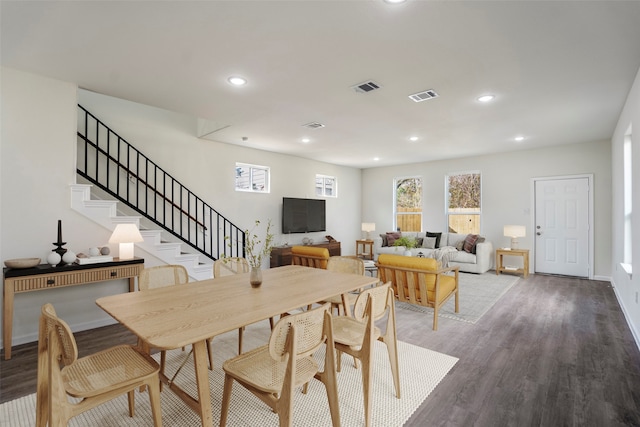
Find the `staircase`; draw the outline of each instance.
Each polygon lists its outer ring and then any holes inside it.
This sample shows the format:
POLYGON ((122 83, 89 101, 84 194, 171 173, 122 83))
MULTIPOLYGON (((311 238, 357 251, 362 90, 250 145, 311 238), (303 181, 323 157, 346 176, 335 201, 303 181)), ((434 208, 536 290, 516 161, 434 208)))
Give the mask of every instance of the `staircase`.
POLYGON ((163 169, 117 134, 84 108, 78 104, 77 165, 78 182, 85 180, 87 184, 79 183, 71 186, 71 204, 73 209, 111 231, 120 223, 136 223, 145 241, 136 244, 139 248, 166 263, 184 265, 193 281, 212 277, 212 265, 214 260, 224 256, 244 256, 245 233, 163 169))
POLYGON ((183 265, 188 271, 191 280, 203 280, 213 277, 213 261, 196 253, 186 253, 182 251, 183 243, 163 241, 161 229, 146 229, 141 226, 142 216, 130 216, 119 214, 118 209, 119 202, 115 200, 92 199, 91 195, 92 185, 86 184, 73 184, 70 186, 71 192, 71 205, 72 209, 102 226, 106 229, 112 231, 118 223, 133 223, 137 225, 144 240, 145 241, 135 244, 137 248, 141 249, 165 263, 183 265))

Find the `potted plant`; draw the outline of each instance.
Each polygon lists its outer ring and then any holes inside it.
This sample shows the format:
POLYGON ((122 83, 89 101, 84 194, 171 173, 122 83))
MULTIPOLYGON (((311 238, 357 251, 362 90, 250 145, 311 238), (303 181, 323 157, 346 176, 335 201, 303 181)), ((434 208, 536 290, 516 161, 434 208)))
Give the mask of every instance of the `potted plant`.
POLYGON ((395 246, 403 246, 407 249, 410 249, 415 248, 416 244, 417 243, 415 238, 403 236, 395 240, 394 245, 395 246))
POLYGON ((398 239, 395 240, 394 245, 395 246, 401 246, 405 247, 405 251, 403 254, 406 256, 411 256, 411 251, 409 250, 415 247, 417 243, 416 239, 412 237, 403 236, 398 239))

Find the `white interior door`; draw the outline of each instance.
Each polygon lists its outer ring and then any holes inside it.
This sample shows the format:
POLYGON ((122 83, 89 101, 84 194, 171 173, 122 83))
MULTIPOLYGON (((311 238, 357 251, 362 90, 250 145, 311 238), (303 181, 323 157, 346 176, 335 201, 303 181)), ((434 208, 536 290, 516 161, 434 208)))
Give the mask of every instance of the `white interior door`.
POLYGON ((535 181, 535 272, 582 277, 589 277, 590 265, 590 186, 588 177, 549 179, 535 181))

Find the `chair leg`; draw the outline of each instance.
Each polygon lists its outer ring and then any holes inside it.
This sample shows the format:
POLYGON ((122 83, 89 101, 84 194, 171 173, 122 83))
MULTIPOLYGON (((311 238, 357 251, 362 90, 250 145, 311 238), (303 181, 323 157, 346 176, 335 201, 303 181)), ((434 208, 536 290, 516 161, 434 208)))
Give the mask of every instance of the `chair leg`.
POLYGON ((274 319, 275 318, 271 317, 269 318, 270 328, 272 330, 273 330, 274 324, 274 319))
POLYGON ((220 423, 220 427, 226 426, 229 406, 230 406, 230 400, 232 391, 233 379, 231 376, 225 374, 225 378, 224 382, 222 404, 221 402, 220 423))
POLYGON ((152 415, 155 427, 162 427, 162 419, 160 397, 160 387, 161 383, 158 377, 153 377, 148 383, 149 396, 152 415))
POLYGON ((134 390, 132 390, 127 393, 128 395, 129 417, 134 417, 135 413, 135 397, 134 390))
POLYGON ((368 427, 371 425, 371 412, 370 408, 372 397, 372 390, 370 386, 370 382, 373 371, 372 364, 370 359, 370 355, 363 355, 362 360, 362 370, 363 390, 364 404, 365 426, 368 427))
POLYGON ((394 385, 396 393, 396 397, 399 399, 401 396, 400 388, 399 369, 399 365, 397 343, 395 337, 386 337, 381 339, 384 343, 386 345, 388 354, 393 377, 394 385))

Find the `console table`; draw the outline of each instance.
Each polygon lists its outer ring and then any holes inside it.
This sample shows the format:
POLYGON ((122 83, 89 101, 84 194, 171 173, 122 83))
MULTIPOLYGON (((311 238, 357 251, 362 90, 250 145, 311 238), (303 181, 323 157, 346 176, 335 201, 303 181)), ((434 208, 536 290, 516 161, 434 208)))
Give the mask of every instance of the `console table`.
POLYGON ((113 262, 80 265, 74 264, 53 267, 48 264, 41 264, 33 268, 19 269, 3 268, 4 280, 3 299, 3 340, 5 361, 11 359, 14 294, 63 287, 81 285, 98 282, 122 279, 129 279, 129 292, 135 291, 135 279, 144 267, 144 258, 135 258, 128 260, 121 260, 114 258, 113 262))
MULTIPOLYGON (((292 245, 285 246, 273 247, 271 251, 270 267, 273 268, 286 265, 291 265, 292 261, 291 250, 292 245)), ((332 242, 326 242, 309 245, 307 246, 327 248, 329 251, 330 256, 341 256, 341 249, 340 242, 334 241, 332 242)))

